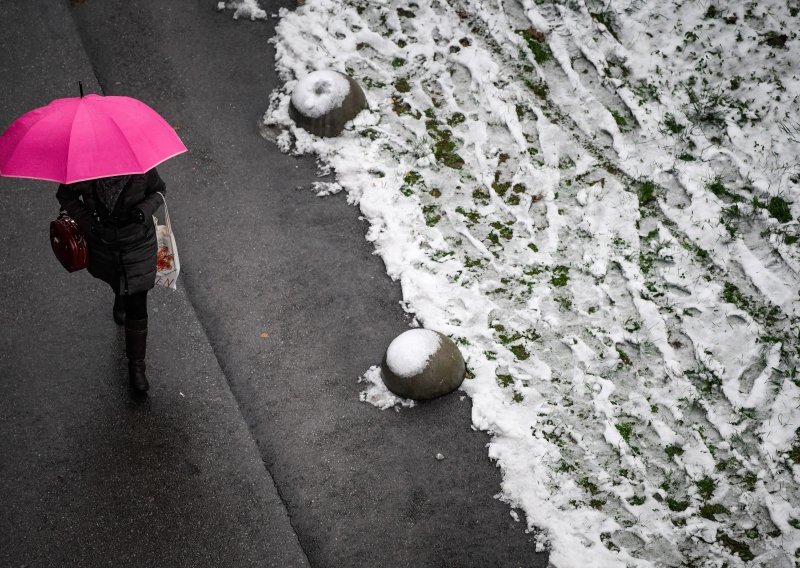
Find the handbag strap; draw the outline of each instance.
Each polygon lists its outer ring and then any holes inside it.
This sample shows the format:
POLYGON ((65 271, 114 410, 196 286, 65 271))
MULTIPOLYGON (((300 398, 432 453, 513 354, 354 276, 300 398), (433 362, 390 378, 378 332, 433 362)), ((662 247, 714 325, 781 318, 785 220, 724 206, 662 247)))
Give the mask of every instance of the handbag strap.
POLYGON ((170 233, 172 233, 172 230, 170 218, 167 204, 166 199, 163 193, 159 191, 160 192, 155 192, 157 193, 161 196, 163 201, 165 214, 165 220, 167 228, 170 233))

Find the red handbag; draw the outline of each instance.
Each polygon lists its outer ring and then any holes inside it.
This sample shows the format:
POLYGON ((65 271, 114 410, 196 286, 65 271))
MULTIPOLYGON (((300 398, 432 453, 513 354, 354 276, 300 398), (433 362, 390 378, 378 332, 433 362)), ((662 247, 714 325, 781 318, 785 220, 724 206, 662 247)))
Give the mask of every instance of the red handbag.
POLYGON ((66 212, 62 211, 57 218, 50 223, 50 239, 52 248, 56 257, 70 273, 84 269, 88 266, 88 248, 85 236, 77 224, 66 212))

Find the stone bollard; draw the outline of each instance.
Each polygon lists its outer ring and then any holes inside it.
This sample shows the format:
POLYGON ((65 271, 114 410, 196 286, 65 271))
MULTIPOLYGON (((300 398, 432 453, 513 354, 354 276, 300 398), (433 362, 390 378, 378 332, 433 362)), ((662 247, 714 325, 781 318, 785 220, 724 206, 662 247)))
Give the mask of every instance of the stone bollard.
POLYGON ((296 124, 311 133, 321 137, 334 137, 340 135, 346 123, 367 107, 365 94, 356 81, 342 73, 330 70, 314 71, 299 80, 292 93, 289 109, 289 115, 296 124))
POLYGON ((393 340, 384 355, 381 365, 381 372, 384 383, 390 391, 401 397, 417 400, 426 400, 436 398, 449 393, 458 388, 465 378, 466 366, 463 358, 455 343, 446 336, 433 330, 421 329, 412 329, 403 333, 393 340))

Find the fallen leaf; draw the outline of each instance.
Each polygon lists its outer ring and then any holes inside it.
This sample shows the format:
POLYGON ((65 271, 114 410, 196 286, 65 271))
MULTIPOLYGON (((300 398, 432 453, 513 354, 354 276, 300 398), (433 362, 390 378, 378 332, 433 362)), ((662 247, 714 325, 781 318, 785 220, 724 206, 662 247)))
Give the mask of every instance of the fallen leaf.
POLYGON ((269 336, 270 335, 266 332, 262 332, 261 334, 260 332, 260 337, 263 338, 268 338, 269 336))

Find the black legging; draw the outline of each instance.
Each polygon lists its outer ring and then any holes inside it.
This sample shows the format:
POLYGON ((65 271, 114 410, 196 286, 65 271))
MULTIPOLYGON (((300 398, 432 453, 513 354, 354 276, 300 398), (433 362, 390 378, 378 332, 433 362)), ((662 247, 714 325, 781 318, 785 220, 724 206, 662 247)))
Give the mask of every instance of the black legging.
POLYGON ((147 292, 145 291, 134 294, 122 296, 126 315, 126 318, 130 320, 138 320, 147 319, 147 292))

